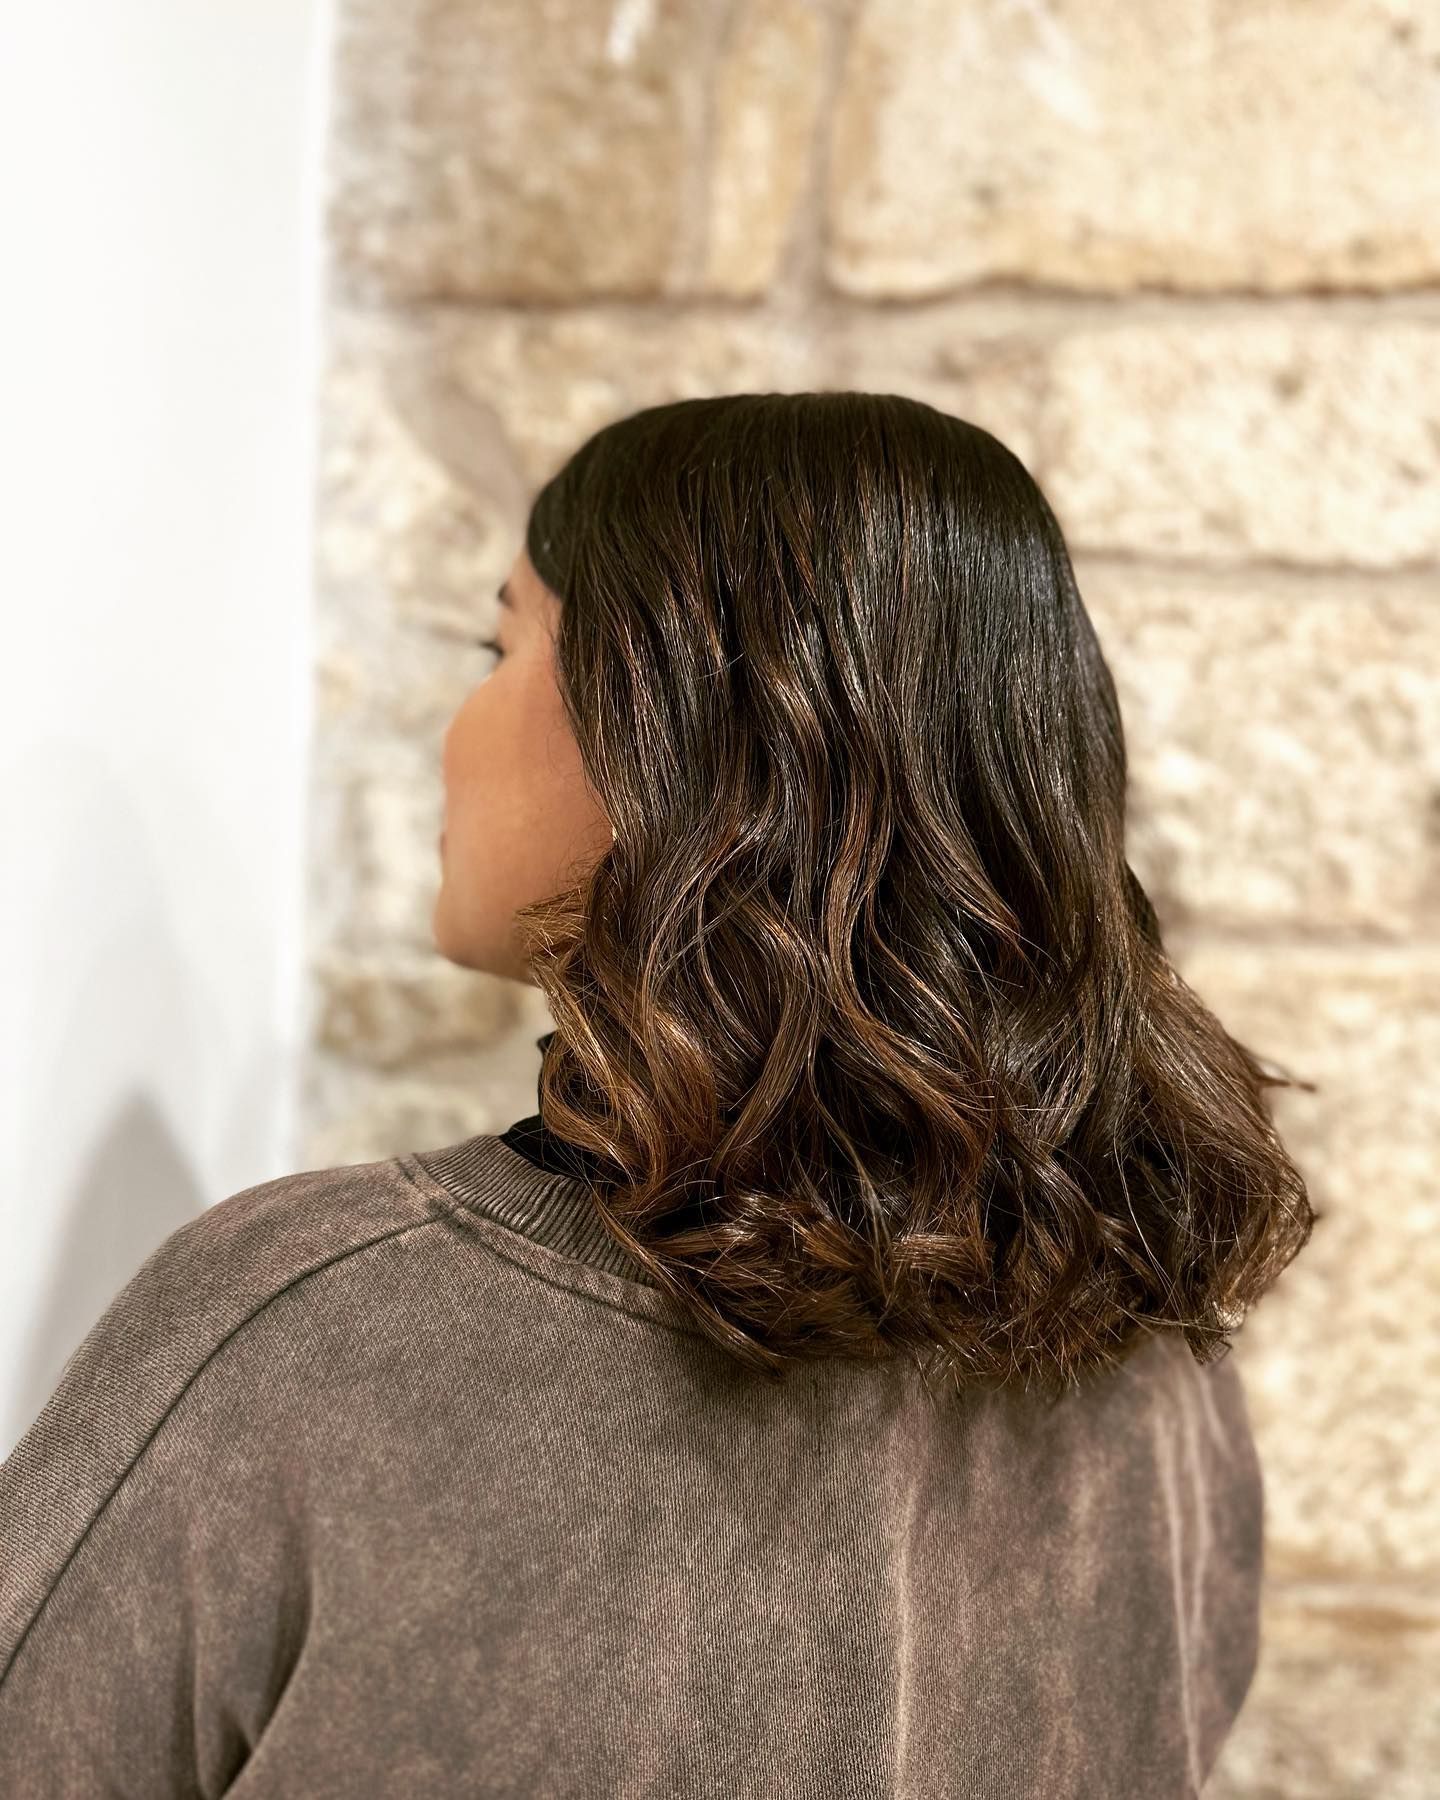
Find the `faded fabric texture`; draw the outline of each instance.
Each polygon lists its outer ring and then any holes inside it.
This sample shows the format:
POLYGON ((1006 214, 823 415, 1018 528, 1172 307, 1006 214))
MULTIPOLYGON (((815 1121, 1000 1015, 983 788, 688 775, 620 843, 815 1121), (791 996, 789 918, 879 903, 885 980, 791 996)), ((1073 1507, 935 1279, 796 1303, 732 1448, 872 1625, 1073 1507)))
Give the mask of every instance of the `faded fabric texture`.
POLYGON ((1231 1358, 1201 1369, 1181 1340, 1164 1336, 1051 1411, 1021 1392, 930 1399, 909 1368, 809 1364, 779 1389, 759 1381, 696 1332, 600 1225, 585 1184, 487 1133, 435 1151, 288 1175, 233 1194, 168 1236, 119 1295, 71 1359, 45 1408, 0 1469, 0 1796, 327 1800, 330 1796, 1009 1797, 1160 1800, 1197 1794, 1245 1697, 1257 1661, 1264 1496, 1243 1388, 1231 1358))

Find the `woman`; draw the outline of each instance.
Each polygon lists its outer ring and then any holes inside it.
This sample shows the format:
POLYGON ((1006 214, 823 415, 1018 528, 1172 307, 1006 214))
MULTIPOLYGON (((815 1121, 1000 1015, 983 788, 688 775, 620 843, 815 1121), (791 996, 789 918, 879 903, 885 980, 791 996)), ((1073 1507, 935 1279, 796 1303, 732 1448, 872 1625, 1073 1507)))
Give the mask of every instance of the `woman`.
POLYGON ((497 1136, 269 1181, 226 1198, 165 1240, 93 1330, 0 1476, 0 1791, 16 1795, 1134 1796, 1197 1795, 1246 1694, 1257 1659, 1264 1487, 1228 1335, 1306 1240, 1315 1216, 1263 1100, 1269 1075, 1170 968, 1153 910, 1124 857, 1126 754, 1116 695, 1051 509, 1019 460, 986 431, 898 396, 835 392, 701 398, 645 410, 592 436, 539 494, 502 598, 493 667, 450 727, 437 947, 457 964, 540 986, 550 1007, 536 1113, 497 1136))

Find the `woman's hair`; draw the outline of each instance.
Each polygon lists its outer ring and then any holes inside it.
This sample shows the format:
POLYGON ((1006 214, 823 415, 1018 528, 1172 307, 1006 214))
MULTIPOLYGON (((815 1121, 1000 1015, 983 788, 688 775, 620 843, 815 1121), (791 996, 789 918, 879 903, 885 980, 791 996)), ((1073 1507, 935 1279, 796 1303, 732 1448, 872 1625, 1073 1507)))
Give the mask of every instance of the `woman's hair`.
POLYGON ((535 498, 525 544, 534 568, 560 599, 556 673, 584 765, 614 830, 614 844, 562 893, 523 909, 516 920, 554 1021, 539 1092, 546 1128, 587 1153, 607 1228, 720 1346, 772 1377, 805 1358, 912 1358, 924 1376, 972 1386, 1017 1379, 1058 1399, 1088 1367, 1117 1364, 1155 1330, 1179 1331, 1205 1364, 1311 1234, 1306 1185, 1277 1137, 1263 1088, 1314 1085, 1270 1072, 1222 1026, 1169 964, 1154 910, 1125 857, 1126 753, 1117 696, 1052 510, 1023 463, 988 431, 908 397, 831 390, 696 398, 645 409, 597 431, 535 498))

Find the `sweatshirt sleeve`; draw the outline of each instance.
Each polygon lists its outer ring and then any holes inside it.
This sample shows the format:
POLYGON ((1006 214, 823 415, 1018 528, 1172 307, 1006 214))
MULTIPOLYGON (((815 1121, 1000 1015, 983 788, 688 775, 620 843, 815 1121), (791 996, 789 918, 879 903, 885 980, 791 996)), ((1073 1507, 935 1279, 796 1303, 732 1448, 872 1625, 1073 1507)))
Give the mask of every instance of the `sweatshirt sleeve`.
POLYGON ((236 1345, 266 1302, 274 1270, 237 1265, 236 1253, 272 1201, 267 1186, 233 1195, 169 1234, 116 1297, 67 1362, 55 1391, 0 1468, 0 1796, 109 1795, 151 1799, 224 1793, 285 1674, 285 1622, 303 1588, 303 1567, 255 1492, 276 1452, 251 1443, 227 1389, 236 1345))
POLYGON ((291 1290, 353 1251, 415 1222, 382 1164, 281 1177, 228 1196, 168 1235, 119 1293, 67 1362, 55 1391, 0 1468, 0 1796, 29 1800, 99 1794, 147 1800, 222 1795, 256 1746, 302 1651, 311 1614, 303 1393, 308 1373, 283 1323, 291 1290))

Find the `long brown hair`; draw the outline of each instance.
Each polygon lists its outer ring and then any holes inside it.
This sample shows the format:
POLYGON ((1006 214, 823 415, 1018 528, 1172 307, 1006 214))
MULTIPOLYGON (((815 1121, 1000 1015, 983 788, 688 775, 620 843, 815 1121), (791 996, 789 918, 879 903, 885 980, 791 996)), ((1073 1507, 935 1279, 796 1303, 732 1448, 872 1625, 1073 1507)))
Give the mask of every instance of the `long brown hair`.
POLYGON ((908 397, 829 391, 725 395, 651 407, 605 426, 578 449, 535 498, 525 543, 534 568, 561 599, 555 665, 576 740, 614 831, 614 845, 560 894, 522 910, 517 922, 554 1021, 539 1097, 547 1128, 590 1155, 597 1207, 614 1237, 734 1356, 777 1378, 803 1358, 912 1358, 924 1374, 971 1386, 1015 1379, 1059 1397, 1087 1368, 1118 1363, 1155 1330, 1179 1331, 1204 1364, 1309 1237, 1314 1220, 1304 1181, 1277 1137, 1263 1088, 1313 1085, 1271 1072, 1224 1028, 1170 965, 1152 905, 1125 858, 1126 750, 1116 692, 1051 508, 1021 461, 988 431, 908 397))

